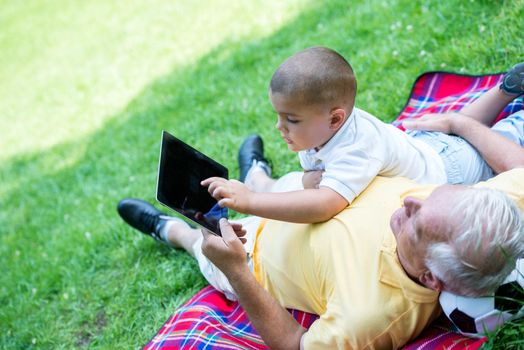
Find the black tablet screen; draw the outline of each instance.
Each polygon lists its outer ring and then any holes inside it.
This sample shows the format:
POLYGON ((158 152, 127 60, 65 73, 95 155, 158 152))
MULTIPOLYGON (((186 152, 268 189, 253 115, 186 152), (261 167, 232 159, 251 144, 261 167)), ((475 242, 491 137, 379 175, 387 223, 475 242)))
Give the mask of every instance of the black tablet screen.
POLYGON ((157 201, 180 213, 191 220, 215 233, 220 234, 218 223, 219 219, 227 216, 227 208, 220 208, 215 200, 200 183, 204 179, 215 176, 228 178, 228 169, 165 131, 163 131, 159 165, 157 188, 157 201))

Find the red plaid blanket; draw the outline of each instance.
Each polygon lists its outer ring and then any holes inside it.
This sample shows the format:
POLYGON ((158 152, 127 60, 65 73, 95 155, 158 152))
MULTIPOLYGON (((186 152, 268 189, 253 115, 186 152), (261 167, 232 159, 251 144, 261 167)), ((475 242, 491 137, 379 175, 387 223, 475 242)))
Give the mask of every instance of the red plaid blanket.
MULTIPOLYGON (((150 350, 157 349, 167 350, 174 349, 267 349, 262 340, 250 323, 243 309, 235 302, 230 302, 219 292, 207 286, 176 311, 144 349, 150 350)), ((503 74, 496 74, 480 76, 473 76, 440 72, 430 72, 422 75, 416 80, 407 103, 393 124, 401 128, 400 121, 409 118, 416 118, 427 113, 440 113, 459 110, 465 105, 477 98, 484 92, 501 81, 503 74)), ((432 324, 414 341, 402 349, 407 350, 467 349, 471 350, 479 348, 485 340, 471 339, 456 333, 446 318, 442 316, 432 324)), ((297 321, 307 328, 316 320, 318 316, 290 309, 290 311, 297 321)), ((509 105, 499 116, 497 120, 523 108, 523 100, 519 98, 509 105)))
MULTIPOLYGON (((152 340, 143 348, 147 350, 204 349, 267 349, 262 340, 250 323, 247 316, 238 303, 229 301, 219 292, 209 285, 199 292, 175 312, 167 321, 152 340)), ((402 350, 413 350, 464 349, 473 350, 477 349, 484 343, 485 339, 471 339, 456 333, 443 315, 430 326, 416 339, 402 350)), ((307 329, 319 316, 295 310, 289 310, 297 321, 307 329)))
MULTIPOLYGON (((149 350, 158 349, 166 350, 185 349, 267 349, 261 338, 251 325, 244 311, 237 302, 232 302, 226 299, 223 294, 209 286, 199 292, 178 310, 164 325, 157 334, 145 348, 149 350)), ((290 310, 295 319, 308 328, 319 316, 294 310, 290 310)))
MULTIPOLYGON (((432 113, 442 113, 456 111, 460 110, 466 105, 470 103, 492 87, 500 84, 503 77, 503 73, 478 76, 467 75, 443 72, 429 72, 423 74, 417 78, 413 86, 408 100, 402 111, 399 114, 393 124, 403 130, 400 122, 405 119, 417 118, 425 114, 432 113)), ((499 115, 495 122, 523 108, 523 100, 520 96, 507 106, 499 115)))

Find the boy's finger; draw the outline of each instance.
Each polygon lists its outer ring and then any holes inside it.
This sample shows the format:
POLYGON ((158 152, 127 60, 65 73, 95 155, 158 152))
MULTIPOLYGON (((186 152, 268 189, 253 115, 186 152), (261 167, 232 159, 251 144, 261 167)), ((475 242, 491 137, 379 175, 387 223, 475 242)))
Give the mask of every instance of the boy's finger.
POLYGON ((207 186, 212 183, 216 181, 223 180, 225 179, 218 177, 211 177, 201 181, 200 185, 201 184, 203 186, 207 186))
POLYGON ((229 190, 225 184, 214 182, 208 189, 208 191, 212 197, 216 199, 220 199, 224 197, 229 197, 230 195, 229 190))
POLYGON ((213 180, 213 178, 208 178, 200 182, 200 185, 203 186, 208 186, 213 180))
POLYGON ((218 205, 222 208, 226 207, 230 208, 233 202, 232 199, 228 198, 223 198, 218 201, 218 205))
POLYGON ((214 186, 213 187, 213 188, 210 187, 209 191, 214 198, 219 198, 224 197, 225 188, 223 186, 219 186, 218 184, 214 186))
POLYGON ((214 194, 216 190, 219 185, 219 183, 215 181, 210 184, 209 183, 208 189, 208 193, 212 196, 214 197, 216 195, 214 194))

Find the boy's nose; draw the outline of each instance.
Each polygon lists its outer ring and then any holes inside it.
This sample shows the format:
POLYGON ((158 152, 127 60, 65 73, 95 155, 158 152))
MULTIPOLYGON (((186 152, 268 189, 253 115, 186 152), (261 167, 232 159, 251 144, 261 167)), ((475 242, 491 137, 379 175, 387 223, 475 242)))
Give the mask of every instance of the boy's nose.
POLYGON ((277 122, 275 126, 277 129, 278 130, 282 132, 283 131, 284 131, 283 123, 282 122, 280 118, 277 118, 277 122))

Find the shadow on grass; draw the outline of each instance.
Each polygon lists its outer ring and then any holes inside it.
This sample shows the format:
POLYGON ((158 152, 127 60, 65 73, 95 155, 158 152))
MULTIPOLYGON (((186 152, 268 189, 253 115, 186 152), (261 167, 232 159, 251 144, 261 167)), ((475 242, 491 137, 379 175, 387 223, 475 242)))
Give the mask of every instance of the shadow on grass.
MULTIPOLYGON (((418 5, 402 1, 384 17, 376 18, 376 5, 358 4, 359 15, 352 14, 345 1, 311 8, 270 37, 248 42, 226 42, 192 65, 176 69, 147 87, 123 110, 96 132, 75 142, 60 145, 46 151, 10 159, 0 167, 0 179, 3 183, 0 219, 0 263, 8 269, 0 278, 0 301, 3 313, 1 325, 3 343, 15 347, 31 347, 31 338, 36 337, 42 346, 64 345, 87 346, 114 344, 140 344, 148 340, 177 306, 205 285, 196 265, 186 254, 161 246, 126 227, 116 213, 115 206, 121 198, 131 196, 154 201, 156 174, 161 130, 166 129, 229 167, 232 175, 237 173, 236 156, 238 146, 246 135, 256 131, 265 139, 267 153, 277 166, 276 174, 280 175, 298 168, 298 163, 274 130, 275 117, 267 98, 267 84, 276 66, 293 53, 308 46, 323 45, 335 48, 351 60, 354 66, 375 71, 361 74, 369 77, 382 76, 393 66, 400 70, 385 89, 380 81, 362 84, 364 108, 368 105, 390 118, 403 104, 413 80, 423 69, 415 65, 420 58, 415 54, 399 60, 380 52, 383 47, 391 47, 390 24, 418 5), (369 89, 376 89, 378 93, 368 94, 369 89)), ((408 36, 398 35, 399 46, 414 46, 408 36)), ((437 46, 447 39, 444 33, 441 39, 433 37, 425 44, 437 46)), ((460 41, 467 42, 476 36, 465 32, 460 41)), ((418 20, 425 21, 424 14, 418 13, 418 20)))

